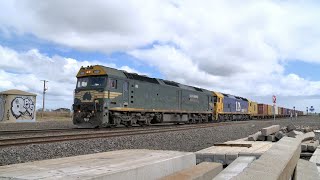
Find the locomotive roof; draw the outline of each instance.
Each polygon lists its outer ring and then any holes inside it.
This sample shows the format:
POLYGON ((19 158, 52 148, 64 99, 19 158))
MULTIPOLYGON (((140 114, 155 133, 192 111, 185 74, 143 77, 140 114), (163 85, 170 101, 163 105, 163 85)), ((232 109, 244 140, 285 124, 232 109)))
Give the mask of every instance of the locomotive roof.
POLYGON ((208 90, 192 86, 182 84, 172 81, 154 78, 143 75, 140 75, 136 73, 131 73, 126 71, 108 67, 100 65, 95 65, 93 66, 81 67, 77 75, 78 79, 80 77, 94 76, 105 75, 109 75, 136 80, 152 83, 165 85, 172 86, 179 88, 196 91, 201 92, 209 92, 208 90))
POLYGON ((241 97, 229 94, 214 92, 217 94, 221 95, 221 96, 230 98, 237 99, 245 101, 250 101, 248 99, 241 97))
POLYGON ((81 67, 76 77, 78 78, 81 77, 95 76, 108 75, 112 75, 120 77, 126 78, 126 77, 122 71, 112 68, 100 65, 95 65, 93 66, 81 67))

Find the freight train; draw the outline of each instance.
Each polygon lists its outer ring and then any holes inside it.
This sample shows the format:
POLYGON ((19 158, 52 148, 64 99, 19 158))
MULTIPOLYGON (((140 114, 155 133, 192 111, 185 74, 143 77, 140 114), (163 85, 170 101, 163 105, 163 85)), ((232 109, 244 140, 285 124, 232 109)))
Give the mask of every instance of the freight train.
MULTIPOLYGON (((73 117, 73 124, 85 127, 112 127, 120 125, 130 126, 135 125, 148 125, 160 123, 198 123, 228 121, 268 118, 273 117, 273 108, 277 117, 287 117, 291 115, 292 110, 285 108, 275 107, 264 104, 259 104, 242 97, 217 92, 197 87, 186 85, 171 81, 149 77, 112 68, 99 65, 93 65, 95 66, 81 67, 77 75, 77 81, 76 88, 74 92, 73 117)), ((300 115, 302 111, 295 111, 300 115)))

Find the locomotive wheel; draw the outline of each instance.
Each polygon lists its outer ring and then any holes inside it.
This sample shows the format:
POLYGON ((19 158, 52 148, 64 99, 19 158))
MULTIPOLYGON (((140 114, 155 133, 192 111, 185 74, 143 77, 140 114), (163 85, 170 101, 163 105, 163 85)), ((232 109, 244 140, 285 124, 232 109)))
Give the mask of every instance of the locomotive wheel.
POLYGON ((127 121, 125 124, 126 127, 132 127, 132 122, 131 121, 127 121))

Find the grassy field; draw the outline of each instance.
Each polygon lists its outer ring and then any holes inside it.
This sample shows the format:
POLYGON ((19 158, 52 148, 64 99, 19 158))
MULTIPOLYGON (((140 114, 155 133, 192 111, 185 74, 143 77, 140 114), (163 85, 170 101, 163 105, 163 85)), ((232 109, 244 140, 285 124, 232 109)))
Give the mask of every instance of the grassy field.
POLYGON ((40 112, 37 112, 36 119, 38 121, 53 121, 51 120, 58 121, 70 121, 72 118, 72 113, 70 112, 42 112, 44 113, 40 112))

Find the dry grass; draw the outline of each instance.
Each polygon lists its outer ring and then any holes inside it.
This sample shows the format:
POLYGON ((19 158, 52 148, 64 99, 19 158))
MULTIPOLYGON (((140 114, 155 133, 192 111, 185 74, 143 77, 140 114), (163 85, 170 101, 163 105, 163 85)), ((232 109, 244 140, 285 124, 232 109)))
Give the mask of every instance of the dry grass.
POLYGON ((42 112, 37 112, 37 113, 36 117, 37 121, 53 121, 51 120, 56 121, 71 121, 72 119, 72 113, 70 112, 43 112, 43 115, 42 112))

